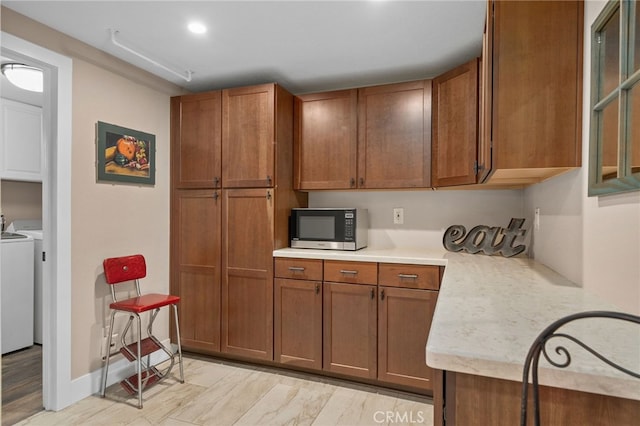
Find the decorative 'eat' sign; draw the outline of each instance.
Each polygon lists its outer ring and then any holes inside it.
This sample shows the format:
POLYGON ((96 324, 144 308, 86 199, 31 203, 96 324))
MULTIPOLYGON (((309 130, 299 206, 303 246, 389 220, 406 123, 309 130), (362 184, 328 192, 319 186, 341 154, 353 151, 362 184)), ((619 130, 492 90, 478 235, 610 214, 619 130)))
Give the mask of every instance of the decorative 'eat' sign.
POLYGON ((526 235, 526 230, 520 229, 526 219, 518 219, 512 218, 507 229, 499 227, 490 227, 482 225, 475 226, 467 235, 464 225, 454 225, 449 227, 444 233, 443 242, 445 248, 449 251, 457 252, 463 250, 472 254, 482 252, 488 255, 492 255, 501 253, 504 257, 510 257, 521 253, 526 249, 526 245, 518 245, 514 247, 513 245, 517 237, 526 235))

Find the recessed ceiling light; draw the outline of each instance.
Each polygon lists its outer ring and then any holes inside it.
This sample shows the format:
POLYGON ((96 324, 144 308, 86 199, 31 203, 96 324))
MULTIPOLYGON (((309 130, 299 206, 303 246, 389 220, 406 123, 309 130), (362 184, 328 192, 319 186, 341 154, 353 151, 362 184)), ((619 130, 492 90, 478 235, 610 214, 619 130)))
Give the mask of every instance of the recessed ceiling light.
POLYGON ((43 72, 41 69, 18 63, 7 63, 1 65, 1 71, 12 84, 22 89, 35 92, 43 92, 43 72))
POLYGON ((199 22, 192 22, 188 24, 188 28, 192 33, 197 34, 202 34, 206 33, 207 29, 205 25, 199 22))

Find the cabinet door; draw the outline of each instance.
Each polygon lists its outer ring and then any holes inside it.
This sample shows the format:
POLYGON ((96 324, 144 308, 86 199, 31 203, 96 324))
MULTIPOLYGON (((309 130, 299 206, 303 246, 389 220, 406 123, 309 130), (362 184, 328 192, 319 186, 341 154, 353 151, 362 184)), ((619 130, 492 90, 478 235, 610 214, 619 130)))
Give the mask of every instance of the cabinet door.
POLYGON ((274 322, 274 360, 283 364, 322 370, 322 283, 318 281, 283 279, 275 279, 274 322))
POLYGON ((323 370, 358 377, 375 379, 377 374, 377 356, 376 352, 377 338, 376 326, 377 322, 377 315, 376 286, 355 284, 348 284, 324 282, 323 325, 323 370))
POLYGON ((42 108, 5 99, 2 99, 0 117, 0 178, 13 180, 41 182, 43 177, 43 164, 44 160, 42 144, 43 138, 42 108))
POLYGON ((225 191, 223 217, 222 340, 222 351, 233 354, 252 358, 273 360, 273 211, 273 189, 237 189, 225 191))
POLYGON ((225 90, 222 95, 223 101, 223 134, 222 138, 223 166, 223 177, 225 188, 273 187, 274 171, 275 117, 275 84, 270 84, 225 90))
MULTIPOLYGON (((184 348, 211 351, 220 351, 220 281, 221 275, 220 262, 221 222, 222 200, 217 190, 179 190, 174 192, 172 209, 171 256, 172 275, 171 292, 180 296, 179 315, 181 334, 181 341, 184 348)), ((176 336, 171 336, 174 341, 176 336)))
POLYGON ((492 130, 494 179, 522 178, 524 174, 516 169, 538 169, 538 180, 581 165, 582 60, 583 44, 583 1, 524 2, 493 1, 494 15, 492 56, 493 64, 493 91, 492 130))
POLYGON ((221 188, 221 139, 222 135, 221 122, 222 118, 221 91, 192 95, 171 98, 172 146, 172 163, 173 183, 175 188, 221 188))
POLYGON ((324 189, 347 189, 356 187, 357 147, 357 89, 337 91, 298 96, 295 100, 294 188, 303 190, 324 189))
POLYGON ((426 365, 425 354, 426 343, 436 302, 437 292, 426 290, 420 290, 389 287, 380 287, 379 313, 378 324, 378 379, 382 381, 424 389, 432 390, 432 370, 426 365))
POLYGON ((432 106, 433 110, 432 147, 432 187, 476 184, 478 128, 478 60, 475 59, 438 77, 433 80, 433 97, 432 106))
POLYGON ((409 188, 430 186, 431 148, 431 80, 370 87, 359 89, 358 96, 359 117, 358 124, 358 188, 409 188))

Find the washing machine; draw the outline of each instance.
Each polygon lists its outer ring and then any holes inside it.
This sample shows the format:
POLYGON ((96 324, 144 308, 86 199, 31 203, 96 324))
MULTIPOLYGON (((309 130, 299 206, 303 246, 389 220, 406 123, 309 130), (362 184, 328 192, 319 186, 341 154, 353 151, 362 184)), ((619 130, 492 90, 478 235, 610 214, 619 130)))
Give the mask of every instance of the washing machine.
POLYGON ((14 233, 2 232, 0 243, 0 255, 1 261, 0 270, 1 338, 1 350, 3 354, 27 347, 32 346, 34 342, 33 336, 34 328, 34 270, 33 266, 34 246, 34 239, 29 236, 14 233))
POLYGON ((14 220, 7 229, 7 231, 29 236, 34 239, 34 266, 33 264, 34 272, 34 342, 38 344, 42 344, 43 314, 43 295, 42 272, 43 266, 42 262, 43 244, 42 220, 22 220, 14 220))

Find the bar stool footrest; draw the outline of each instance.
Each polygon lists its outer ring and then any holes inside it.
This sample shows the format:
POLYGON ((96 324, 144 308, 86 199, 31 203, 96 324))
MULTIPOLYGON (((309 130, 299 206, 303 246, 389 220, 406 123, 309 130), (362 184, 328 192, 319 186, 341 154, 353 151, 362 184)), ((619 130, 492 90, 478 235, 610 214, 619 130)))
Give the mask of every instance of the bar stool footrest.
MULTIPOLYGON (((142 372, 142 377, 143 389, 145 389, 160 381, 163 377, 157 369, 153 366, 152 366, 142 372)), ((137 373, 120 382, 120 384, 129 395, 134 395, 138 393, 137 386, 133 384, 136 383, 137 384, 138 377, 137 373)))
MULTIPOLYGON (((140 342, 141 348, 141 357, 148 355, 158 350, 162 349, 162 347, 156 343, 157 342, 150 338, 145 338, 140 342)), ((137 358, 137 342, 133 343, 121 348, 120 351, 129 361, 135 361, 137 358)))

